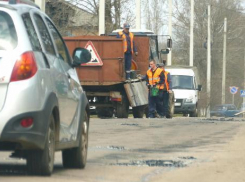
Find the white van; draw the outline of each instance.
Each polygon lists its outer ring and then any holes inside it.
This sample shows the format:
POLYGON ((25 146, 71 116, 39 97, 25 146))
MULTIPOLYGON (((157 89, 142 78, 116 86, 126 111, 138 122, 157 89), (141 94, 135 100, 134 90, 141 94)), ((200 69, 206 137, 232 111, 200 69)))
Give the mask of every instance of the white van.
POLYGON ((170 72, 172 80, 172 88, 175 95, 175 114, 177 114, 181 113, 185 115, 189 114, 189 116, 193 117, 197 117, 198 113, 198 108, 197 110, 199 95, 199 93, 197 92, 201 91, 202 86, 200 85, 199 84, 199 79, 198 72, 196 67, 180 66, 170 66, 165 68, 167 70, 166 71, 170 72))

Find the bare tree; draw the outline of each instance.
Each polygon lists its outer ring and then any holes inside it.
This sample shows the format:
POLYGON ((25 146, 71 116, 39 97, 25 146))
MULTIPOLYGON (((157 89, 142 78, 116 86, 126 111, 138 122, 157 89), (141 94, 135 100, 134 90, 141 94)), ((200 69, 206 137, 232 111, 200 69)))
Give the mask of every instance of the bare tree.
POLYGON ((143 15, 145 20, 145 25, 147 29, 151 30, 156 34, 162 34, 163 30, 163 26, 164 26, 167 18, 166 13, 167 6, 166 5, 167 0, 145 0, 143 4, 144 6, 144 13, 143 15))
MULTIPOLYGON (((54 22, 58 25, 59 29, 64 30, 64 32, 68 25, 69 27, 69 20, 73 18, 78 11, 74 11, 74 7, 87 12, 87 13, 91 14, 90 18, 97 19, 97 23, 98 22, 99 14, 99 0, 71 0, 67 1, 63 0, 47 0, 47 12, 54 22), (61 6, 61 3, 63 3, 63 6, 61 6), (72 4, 73 8, 71 6, 72 4)), ((134 10, 133 6, 135 6, 133 2, 129 0, 105 0, 105 21, 106 31, 105 29, 106 34, 110 33, 113 30, 121 27, 123 21, 124 22, 133 23, 135 18, 133 10, 134 10)), ((89 29, 94 31, 95 27, 91 28, 91 24, 89 29)), ((97 31, 98 33, 98 25, 97 27, 97 31)), ((81 19, 84 17, 80 17, 81 19)), ((78 20, 81 21, 83 20, 78 20)))
MULTIPOLYGON (((228 86, 234 85, 240 87, 243 82, 243 76, 239 76, 244 74, 243 66, 244 44, 244 27, 239 26, 245 21, 245 17, 242 12, 243 8, 240 0, 224 0, 220 1, 214 0, 195 0, 195 13, 194 36, 194 65, 198 67, 201 77, 202 84, 205 92, 206 86, 206 67, 207 69, 206 60, 207 52, 204 45, 205 45, 207 36, 207 12, 206 10, 209 3, 211 6, 211 19, 212 49, 212 85, 211 89, 212 93, 211 98, 211 105, 220 104, 221 102, 221 82, 222 76, 223 42, 223 33, 224 19, 226 16, 228 21, 227 44, 227 81, 226 83, 227 87, 226 98, 227 102, 231 102, 231 95, 229 92, 228 86)), ((173 14, 174 22, 174 64, 188 65, 189 59, 189 38, 190 16, 190 0, 175 0, 174 2, 175 10, 173 14)), ((237 98, 237 103, 239 102, 239 98, 237 98)))

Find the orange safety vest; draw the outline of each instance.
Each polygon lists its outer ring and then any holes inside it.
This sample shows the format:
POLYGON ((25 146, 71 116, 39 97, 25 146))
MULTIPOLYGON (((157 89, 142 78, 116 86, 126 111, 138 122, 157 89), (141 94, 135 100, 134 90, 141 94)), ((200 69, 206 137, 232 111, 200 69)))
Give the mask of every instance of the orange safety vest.
POLYGON ((166 90, 168 91, 169 90, 169 86, 168 77, 169 72, 165 71, 164 72, 165 78, 165 82, 166 90))
POLYGON ((162 89, 166 90, 167 92, 169 89, 168 76, 169 72, 168 72, 163 69, 161 70, 163 71, 165 78, 165 82, 162 86, 162 89))
MULTIPOLYGON (((119 31, 119 35, 123 38, 123 44, 124 52, 126 52, 128 47, 127 43, 127 39, 125 34, 122 30, 120 33, 119 31)), ((129 31, 129 35, 131 42, 131 49, 132 55, 134 53, 133 48, 133 44, 134 34, 130 32, 129 31)))
MULTIPOLYGON (((154 73, 153 73, 151 69, 150 68, 147 72, 147 75, 149 80, 149 84, 152 85, 153 85, 160 82, 160 76, 163 70, 159 68, 157 68, 154 73)), ((157 87, 159 89, 163 89, 164 87, 164 85, 162 84, 158 84, 157 87)))

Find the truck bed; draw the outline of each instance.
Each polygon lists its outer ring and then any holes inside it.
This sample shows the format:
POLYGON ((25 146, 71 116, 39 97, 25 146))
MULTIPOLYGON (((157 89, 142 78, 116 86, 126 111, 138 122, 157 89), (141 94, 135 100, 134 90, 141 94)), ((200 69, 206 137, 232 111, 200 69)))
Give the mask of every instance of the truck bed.
MULTIPOLYGON (((92 42, 99 55, 102 60, 103 64, 102 66, 82 66, 77 68, 77 72, 82 86, 107 86, 114 85, 125 82, 124 54, 123 49, 123 41, 122 39, 109 36, 78 36, 76 37, 65 37, 64 39, 69 51, 72 56, 74 51, 78 47, 84 47, 90 41, 92 42)), ((135 37, 135 43, 139 53, 137 57, 133 56, 133 60, 137 63, 137 74, 145 74, 148 68, 149 50, 149 46, 144 46, 149 44, 149 38, 145 37, 135 37)))

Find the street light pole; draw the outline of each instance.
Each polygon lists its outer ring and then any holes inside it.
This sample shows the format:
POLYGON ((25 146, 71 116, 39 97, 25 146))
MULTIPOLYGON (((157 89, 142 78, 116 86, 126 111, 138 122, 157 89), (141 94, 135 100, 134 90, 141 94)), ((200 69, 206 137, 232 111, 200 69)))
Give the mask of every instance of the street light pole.
POLYGON ((223 53, 223 65, 222 80, 222 104, 225 104, 225 100, 226 84, 226 48, 227 32, 227 18, 225 18, 224 21, 224 38, 223 53))
POLYGON ((44 13, 45 11, 45 1, 47 0, 35 0, 35 2, 40 8, 44 13))
MULTIPOLYGON (((245 69, 245 48, 244 50, 244 71, 245 69)), ((245 70, 244 73, 244 84, 243 82, 244 86, 244 91, 245 89, 245 70)), ((243 97, 243 103, 245 103, 245 97, 243 97)))
POLYGON ((210 106, 211 90, 211 29, 210 31, 211 27, 211 22, 210 17, 211 19, 210 13, 211 15, 211 8, 209 4, 208 7, 208 31, 207 29, 208 33, 207 48, 207 117, 210 117, 210 106))
POLYGON ((137 30, 141 29, 141 0, 136 0, 136 29, 139 29, 137 30))
MULTIPOLYGON (((169 0, 169 21, 168 19, 169 23, 168 28, 169 32, 169 36, 172 37, 172 0, 169 0)), ((172 64, 172 51, 170 50, 168 54, 167 61, 167 65, 171 66, 172 64)))
POLYGON ((99 35, 104 35, 105 33, 105 0, 100 0, 99 5, 99 35))
POLYGON ((194 0, 191 0, 191 11, 190 26, 190 56, 189 65, 192 66, 193 66, 193 62, 194 52, 193 48, 194 50, 194 35, 193 31, 194 27, 194 0))

